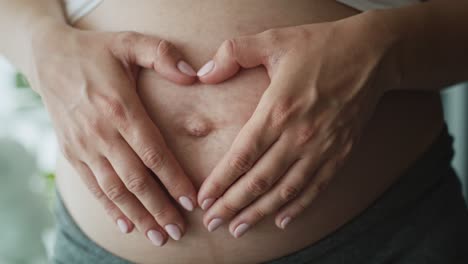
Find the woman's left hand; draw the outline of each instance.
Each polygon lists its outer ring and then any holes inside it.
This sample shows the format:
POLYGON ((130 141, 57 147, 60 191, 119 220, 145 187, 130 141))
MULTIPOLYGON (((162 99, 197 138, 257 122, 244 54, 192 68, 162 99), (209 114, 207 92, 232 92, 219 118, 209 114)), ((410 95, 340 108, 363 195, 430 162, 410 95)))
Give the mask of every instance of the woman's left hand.
POLYGON ((387 86, 377 82, 380 72, 389 65, 383 63, 391 42, 383 39, 374 26, 366 24, 356 16, 347 20, 267 30, 257 35, 245 36, 225 41, 218 50, 213 60, 208 63, 197 73, 203 83, 218 83, 232 77, 242 68, 250 68, 262 65, 266 68, 271 81, 253 114, 235 139, 230 149, 213 170, 200 188, 198 200, 204 210, 210 209, 204 215, 204 223, 210 232, 230 220, 229 230, 234 237, 239 237, 248 229, 268 215, 276 213, 276 225, 282 229, 302 212, 326 187, 346 159, 387 86))

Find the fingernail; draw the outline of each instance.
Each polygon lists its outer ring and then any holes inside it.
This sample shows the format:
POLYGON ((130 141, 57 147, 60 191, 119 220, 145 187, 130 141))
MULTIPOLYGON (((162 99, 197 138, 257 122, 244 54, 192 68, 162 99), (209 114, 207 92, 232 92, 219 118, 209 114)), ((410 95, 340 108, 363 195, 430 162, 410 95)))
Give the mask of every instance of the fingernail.
POLYGON ((149 239, 154 245, 158 246, 162 246, 164 241, 163 235, 159 232, 155 230, 151 230, 147 232, 147 235, 149 239))
POLYGON ((211 232, 217 229, 223 222, 224 221, 220 218, 215 218, 211 220, 208 225, 208 231, 211 232))
POLYGON ((181 238, 181 232, 177 225, 171 224, 169 224, 165 226, 165 229, 169 235, 172 239, 177 241, 178 240, 181 238))
POLYGON ((239 238, 241 236, 249 229, 250 225, 246 224, 247 223, 243 223, 239 225, 238 225, 234 231, 234 234, 233 234, 235 238, 239 238))
POLYGON ((209 73, 214 68, 214 64, 215 65, 213 60, 209 60, 211 61, 208 61, 205 65, 200 68, 200 69, 197 73, 198 76, 200 77, 205 75, 209 73))
POLYGON ((118 219, 117 222, 117 224, 119 228, 122 233, 127 234, 129 231, 129 227, 126 222, 126 221, 122 219, 118 219))
POLYGON ((194 207, 193 203, 192 202, 190 198, 189 200, 189 198, 185 196, 181 196, 179 199, 179 203, 187 210, 189 211, 193 211, 194 207))
POLYGON ((215 199, 212 198, 208 198, 203 201, 201 207, 203 211, 204 209, 204 211, 210 208, 213 203, 214 203, 215 199))
POLYGON ((281 221, 280 225, 281 229, 285 229, 285 228, 291 221, 292 220, 291 217, 286 217, 281 221))
POLYGON ((197 76, 197 74, 191 66, 186 62, 182 60, 180 60, 177 64, 177 68, 183 73, 190 76, 197 76))

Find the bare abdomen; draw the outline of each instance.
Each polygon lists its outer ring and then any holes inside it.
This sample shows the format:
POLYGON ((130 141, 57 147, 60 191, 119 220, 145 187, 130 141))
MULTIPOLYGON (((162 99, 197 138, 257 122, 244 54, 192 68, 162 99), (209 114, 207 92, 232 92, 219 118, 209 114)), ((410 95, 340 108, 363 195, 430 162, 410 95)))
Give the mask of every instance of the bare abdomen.
MULTIPOLYGON (((185 213, 189 230, 180 242, 169 241, 162 249, 153 247, 143 235, 136 232, 126 236, 120 234, 99 205, 89 193, 71 167, 61 158, 58 169, 58 185, 65 202, 76 222, 88 236, 113 253, 139 263, 207 263, 255 263, 278 257, 297 250, 320 239, 351 219, 364 209, 388 188, 406 167, 422 153, 438 132, 442 124, 441 109, 438 95, 400 92, 386 95, 377 108, 374 116, 349 161, 321 197, 299 218, 292 223, 286 231, 281 231, 275 226, 272 218, 266 219, 240 239, 233 239, 225 227, 209 234, 202 224, 201 210, 189 214, 185 213)), ((168 0, 164 1, 125 1, 111 0, 105 2, 77 25, 82 28, 115 31, 132 30, 153 34, 171 41, 178 47, 193 66, 199 67, 210 58, 224 39, 244 34, 257 33, 269 28, 333 20, 354 14, 354 11, 332 1, 310 1, 306 0, 290 1, 271 0, 207 1, 168 0)), ((217 85, 207 85, 179 86, 162 79, 152 72, 143 71, 139 83, 139 92, 150 114, 183 167, 198 187, 228 148, 236 135, 253 111, 263 91, 267 88, 269 81, 265 71, 260 67, 243 73, 227 82, 217 85)))

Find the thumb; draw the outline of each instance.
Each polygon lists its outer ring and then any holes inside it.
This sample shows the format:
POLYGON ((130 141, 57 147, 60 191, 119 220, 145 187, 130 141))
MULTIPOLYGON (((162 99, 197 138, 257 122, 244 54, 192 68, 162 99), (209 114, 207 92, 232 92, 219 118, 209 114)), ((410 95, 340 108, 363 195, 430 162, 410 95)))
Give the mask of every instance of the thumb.
POLYGON ((268 46, 259 33, 258 35, 240 37, 224 41, 215 54, 214 58, 201 67, 197 74, 201 82, 210 84, 217 83, 224 81, 235 75, 239 71, 241 67, 246 68, 252 68, 261 65, 266 66, 268 71, 267 59, 268 55, 268 46))
POLYGON ((196 79, 196 73, 190 65, 182 59, 182 55, 173 44, 163 39, 134 32, 125 32, 121 33, 117 33, 117 37, 112 46, 112 50, 115 56, 125 63, 131 64, 135 64, 144 68, 153 69, 162 76, 167 79, 176 83, 183 84, 192 84, 196 79))

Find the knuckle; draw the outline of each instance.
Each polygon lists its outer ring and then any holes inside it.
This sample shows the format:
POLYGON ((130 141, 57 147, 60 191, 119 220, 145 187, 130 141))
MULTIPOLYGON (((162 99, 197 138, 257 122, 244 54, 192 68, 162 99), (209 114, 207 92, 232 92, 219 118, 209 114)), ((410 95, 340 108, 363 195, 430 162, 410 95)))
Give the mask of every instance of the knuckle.
POLYGON ((78 148, 82 150, 86 150, 87 149, 88 141, 87 137, 84 134, 80 134, 75 137, 75 143, 78 148))
POLYGON ((328 178, 327 180, 323 180, 316 183, 316 188, 315 186, 316 194, 318 194, 324 191, 326 188, 328 184, 328 178))
POLYGON ((272 29, 265 30, 265 31, 261 33, 266 40, 274 46, 277 46, 278 43, 281 42, 282 36, 281 31, 275 28, 270 28, 272 29))
POLYGON ((337 169, 343 166, 346 162, 352 150, 353 146, 353 142, 352 141, 348 141, 343 148, 340 153, 339 152, 335 158, 335 165, 337 169))
POLYGON ((163 219, 168 218, 169 214, 170 216, 171 211, 169 206, 165 206, 158 208, 155 210, 154 210, 151 212, 155 219, 163 219))
POLYGON ((287 49, 286 48, 283 44, 282 42, 282 38, 279 30, 272 28, 274 29, 269 29, 259 34, 260 38, 261 36, 262 42, 268 43, 268 47, 270 47, 266 52, 267 55, 265 59, 269 65, 278 65, 281 59, 284 55, 285 54, 287 49))
POLYGON ((209 190, 213 193, 219 194, 224 192, 224 185, 216 180, 211 180, 209 183, 209 190))
MULTIPOLYGON (((102 147, 102 148, 105 152, 103 153, 118 153, 122 151, 122 146, 118 144, 114 144, 114 142, 116 142, 121 139, 121 134, 118 132, 120 131, 111 131, 104 137, 99 139, 104 143, 102 147)), ((113 168, 112 165, 111 168, 113 168)))
POLYGON ((268 190, 270 186, 269 182, 265 179, 261 178, 254 178, 254 179, 250 181, 247 185, 247 190, 252 194, 255 196, 258 196, 264 193, 268 190))
POLYGON ((312 89, 310 89, 307 99, 308 99, 308 108, 310 109, 312 108, 319 103, 319 98, 320 100, 321 96, 319 89, 315 86, 313 86, 312 89))
POLYGON ((115 203, 122 203, 128 196, 128 195, 127 191, 123 185, 117 184, 118 185, 113 185, 107 188, 106 189, 105 191, 108 198, 115 203))
POLYGON ((315 127, 311 125, 308 125, 304 127, 299 129, 297 132, 296 138, 297 142, 297 145, 301 145, 309 143, 314 137, 316 133, 316 129, 315 127))
POLYGON ((293 35, 299 38, 305 38, 309 36, 310 35, 309 30, 309 29, 301 27, 295 27, 291 28, 291 34, 295 34, 293 35))
POLYGON ((295 101, 291 98, 285 98, 283 99, 279 99, 277 103, 276 102, 274 106, 272 106, 269 117, 270 124, 271 128, 276 128, 284 126, 287 122, 293 115, 295 111, 294 102, 295 101))
POLYGON ((167 158, 164 154, 162 150, 157 148, 151 148, 142 152, 142 159, 146 167, 147 167, 156 172, 162 170, 164 167, 167 160, 167 158))
POLYGON ((260 219, 266 217, 267 213, 261 208, 259 207, 255 207, 253 210, 254 215, 256 219, 260 219))
POLYGON ((104 210, 108 216, 109 215, 112 219, 113 217, 120 213, 117 209, 115 205, 113 203, 109 202, 104 202, 103 205, 104 210))
POLYGON ((115 43, 116 43, 125 47, 132 47, 135 43, 136 40, 138 36, 138 33, 131 31, 124 31, 116 34, 116 39, 115 43))
POLYGON ((148 186, 146 178, 139 175, 129 176, 127 183, 127 187, 129 191, 137 196, 141 196, 147 193, 147 190, 148 186))
POLYGON ((345 159, 350 153, 353 148, 354 144, 354 140, 349 140, 345 145, 343 149, 342 155, 340 157, 341 159, 345 159))
MULTIPOLYGON (((123 98, 122 98, 117 94, 111 95, 99 94, 95 94, 94 99, 96 103, 96 110, 101 113, 102 113, 104 117, 109 119, 114 122, 121 123, 127 120, 127 115, 128 109, 123 98)), ((97 127, 101 127, 100 120, 94 120, 93 122, 97 127)))
POLYGON ((298 196, 299 192, 299 188, 297 188, 293 186, 284 186, 280 191, 280 196, 282 200, 282 201, 286 202, 291 200, 298 196))
POLYGON ((166 58, 171 57, 171 52, 175 49, 173 45, 173 44, 166 40, 162 39, 160 40, 152 40, 155 41, 155 44, 150 46, 154 47, 154 50, 153 67, 158 70, 168 66, 166 63, 167 63, 168 59, 166 58))
POLYGON ((99 120, 97 118, 93 118, 88 120, 86 125, 87 127, 86 129, 93 132, 93 133, 99 131, 101 127, 100 124, 99 120))
POLYGON ((241 208, 233 203, 233 202, 227 199, 223 196, 222 200, 222 204, 225 211, 228 212, 229 215, 233 215, 237 214, 240 210, 241 208))
POLYGON ((84 146, 85 140, 88 141, 90 137, 91 138, 104 141, 106 137, 105 128, 101 122, 98 118, 90 118, 84 126, 83 129, 84 131, 83 136, 78 138, 81 146, 84 146))
POLYGON ((297 213, 299 213, 303 211, 307 208, 307 204, 306 206, 307 203, 301 200, 300 200, 295 204, 296 210, 297 208, 297 213))
POLYGON ((127 115, 126 114, 126 108, 122 102, 121 100, 113 98, 105 97, 104 98, 105 102, 103 107, 104 114, 105 112, 110 119, 121 122, 122 121, 126 120, 127 115))
POLYGON ((235 58, 237 53, 236 51, 238 47, 238 40, 235 38, 231 38, 233 39, 228 39, 223 42, 221 46, 222 47, 221 50, 222 50, 224 54, 223 55, 229 58, 235 58))
POLYGON ((243 172, 244 172, 250 169, 253 164, 253 162, 251 157, 252 156, 246 153, 240 153, 235 155, 230 159, 229 166, 236 171, 243 172))
POLYGON ((319 147, 323 154, 324 153, 329 153, 329 151, 331 151, 336 142, 336 137, 334 133, 330 134, 330 132, 322 132, 323 134, 321 143, 319 147))
POLYGON ((155 221, 152 215, 148 213, 142 213, 132 217, 131 218, 132 222, 136 224, 139 227, 140 231, 144 232, 144 230, 154 224, 155 221))
MULTIPOLYGON (((164 179, 164 185, 169 192, 170 193, 174 196, 177 194, 180 194, 190 192, 190 187, 185 182, 181 182, 181 178, 180 180, 174 177, 169 176, 168 179, 164 179)), ((158 176, 160 180, 163 180, 159 174, 158 176)), ((176 198, 178 197, 173 197, 176 198)))
POLYGON ((162 39, 163 40, 160 40, 157 46, 157 53, 156 53, 158 57, 162 57, 167 56, 174 47, 172 43, 166 40, 162 39))
POLYGON ((105 198, 105 194, 104 193, 99 186, 93 184, 88 186, 88 189, 90 192, 96 199, 101 201, 102 200, 105 198))
POLYGON ((307 48, 307 43, 311 43, 303 40, 307 40, 311 38, 311 35, 310 30, 302 27, 294 27, 290 32, 289 30, 289 35, 290 39, 292 39, 294 44, 292 47, 297 51, 302 51, 303 53, 304 48, 307 48))

